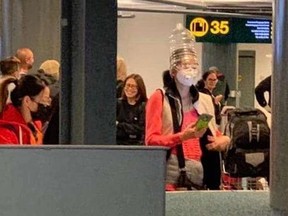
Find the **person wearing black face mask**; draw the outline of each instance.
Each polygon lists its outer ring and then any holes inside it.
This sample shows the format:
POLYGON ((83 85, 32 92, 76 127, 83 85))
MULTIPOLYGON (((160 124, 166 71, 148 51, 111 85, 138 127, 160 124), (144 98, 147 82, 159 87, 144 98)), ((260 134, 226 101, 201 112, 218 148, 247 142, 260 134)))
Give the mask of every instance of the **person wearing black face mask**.
POLYGON ((50 106, 42 104, 43 103, 38 103, 38 108, 36 112, 32 112, 31 115, 33 120, 39 120, 43 122, 45 122, 49 120, 49 116, 51 108, 50 106))
POLYGON ((42 115, 43 111, 49 107, 51 99, 50 98, 50 91, 48 87, 45 79, 39 76, 35 75, 27 75, 23 77, 19 81, 15 78, 8 79, 3 83, 3 87, 0 91, 0 97, 6 97, 6 88, 12 81, 16 86, 11 93, 11 99, 12 103, 4 106, 1 114, 0 127, 0 144, 19 144, 38 145, 43 143, 42 125, 40 120, 42 115), (45 109, 41 108, 45 106, 45 109))
MULTIPOLYGON (((51 111, 51 106, 48 104, 46 104, 40 103, 34 100, 34 102, 38 104, 38 106, 37 111, 31 111, 32 120, 35 121, 39 121, 41 122, 43 126, 42 127, 42 133, 44 134, 45 131, 48 125, 50 119, 51 111)), ((29 123, 28 122, 28 126, 31 130, 34 136, 36 136, 37 132, 33 124, 29 123)))

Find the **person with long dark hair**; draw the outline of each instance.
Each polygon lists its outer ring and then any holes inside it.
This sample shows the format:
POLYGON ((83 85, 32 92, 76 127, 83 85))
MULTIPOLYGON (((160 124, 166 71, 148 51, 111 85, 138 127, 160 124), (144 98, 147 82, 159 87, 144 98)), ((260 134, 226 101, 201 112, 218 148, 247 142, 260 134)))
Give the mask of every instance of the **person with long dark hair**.
POLYGON ((204 85, 202 88, 198 88, 199 91, 205 94, 206 94, 210 95, 213 103, 215 112, 215 116, 216 124, 219 125, 220 125, 221 119, 221 100, 223 99, 223 95, 214 95, 213 91, 216 87, 217 81, 218 81, 216 72, 212 70, 208 70, 210 71, 206 71, 202 76, 202 80, 200 81, 203 81, 204 85))
POLYGON ((147 99, 146 88, 144 82, 142 78, 139 74, 130 74, 124 81, 124 85, 122 92, 122 96, 117 102, 117 117, 116 121, 117 129, 117 145, 144 145, 145 117, 145 107, 147 99))
POLYGON ((41 120, 45 116, 47 111, 50 107, 51 100, 50 95, 50 91, 47 85, 48 84, 45 79, 39 76, 35 75, 26 75, 19 80, 12 78, 5 80, 2 84, 0 92, 0 97, 3 98, 7 97, 7 87, 10 83, 14 83, 15 87, 11 93, 11 99, 12 103, 5 105, 2 110, 0 124, 0 144, 26 144, 37 145, 42 144, 43 140, 41 120))

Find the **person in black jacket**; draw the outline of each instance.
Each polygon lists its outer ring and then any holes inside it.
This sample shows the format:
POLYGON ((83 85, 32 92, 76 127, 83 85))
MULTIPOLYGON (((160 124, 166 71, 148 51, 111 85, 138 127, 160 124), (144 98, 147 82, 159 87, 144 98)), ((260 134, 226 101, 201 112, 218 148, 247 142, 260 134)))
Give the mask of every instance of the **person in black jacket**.
POLYGON ((209 68, 209 71, 212 71, 216 72, 217 78, 218 80, 216 86, 213 90, 213 94, 216 95, 223 95, 223 96, 220 102, 221 104, 221 108, 223 108, 227 103, 228 98, 230 93, 230 89, 228 83, 224 74, 220 71, 218 67, 214 66, 213 66, 209 68))
POLYGON ((59 144, 60 140, 59 139, 59 92, 54 98, 52 101, 52 108, 51 118, 49 122, 48 126, 45 132, 43 139, 43 144, 55 145, 59 144))
POLYGON ((47 114, 46 122, 44 122, 43 132, 44 130, 43 144, 59 144, 59 107, 60 87, 60 83, 59 81, 61 69, 60 68, 60 63, 56 60, 46 60, 41 64, 39 69, 37 72, 41 75, 45 77, 49 82, 50 94, 52 99, 51 108, 46 114, 47 114))
POLYGON ((258 84, 255 89, 255 93, 257 101, 259 104, 261 106, 267 110, 267 111, 271 113, 271 75, 267 77, 258 84), (265 97, 265 92, 268 92, 269 96, 268 101, 268 103, 265 97))
POLYGON ((124 81, 124 87, 122 91, 122 97, 117 100, 117 116, 116 120, 117 130, 117 145, 144 145, 145 117, 145 107, 147 99, 146 88, 144 82, 142 78, 139 74, 130 74, 124 81))
POLYGON ((202 80, 200 80, 197 84, 197 89, 202 93, 210 95, 214 106, 215 115, 215 119, 217 124, 220 125, 221 119, 221 100, 223 99, 223 95, 214 95, 213 91, 215 88, 218 81, 216 72, 212 70, 208 70, 210 71, 206 71, 202 76, 202 80))

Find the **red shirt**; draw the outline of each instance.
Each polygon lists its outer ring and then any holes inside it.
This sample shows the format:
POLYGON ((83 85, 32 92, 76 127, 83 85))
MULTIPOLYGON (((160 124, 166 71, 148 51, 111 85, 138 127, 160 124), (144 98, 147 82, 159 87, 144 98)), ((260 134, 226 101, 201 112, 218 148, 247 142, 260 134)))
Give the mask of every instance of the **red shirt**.
MULTIPOLYGON (((164 110, 163 107, 163 96, 160 91, 156 91, 149 99, 146 106, 146 129, 145 133, 146 137, 145 139, 146 145, 153 145, 171 147, 172 149, 172 154, 176 154, 176 148, 174 148, 177 144, 181 143, 180 133, 173 133, 172 130, 170 134, 162 135, 162 128, 164 120, 162 119, 164 110)), ((202 153, 201 152, 199 140, 198 138, 194 138, 183 142, 183 146, 184 156, 187 159, 194 159, 199 161, 202 153)), ((191 111, 184 113, 182 126, 181 130, 185 129, 187 125, 197 120, 198 115, 195 109, 192 109, 191 111)), ((172 128, 172 120, 170 125, 172 128)))
MULTIPOLYGON (((186 159, 193 159, 199 161, 201 157, 202 154, 200 146, 199 138, 192 138, 194 139, 189 139, 182 142, 183 149, 184 155, 186 159)), ((193 109, 184 113, 184 117, 182 126, 181 130, 183 131, 187 126, 193 122, 196 122, 199 116, 195 109, 193 109)))

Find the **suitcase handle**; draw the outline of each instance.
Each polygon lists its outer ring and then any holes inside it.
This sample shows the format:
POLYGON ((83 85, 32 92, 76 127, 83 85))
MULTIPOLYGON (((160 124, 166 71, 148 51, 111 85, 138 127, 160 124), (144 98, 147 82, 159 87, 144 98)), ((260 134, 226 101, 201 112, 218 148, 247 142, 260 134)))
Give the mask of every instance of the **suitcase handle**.
POLYGON ((245 108, 237 109, 237 108, 233 111, 231 111, 235 113, 235 115, 257 115, 261 114, 265 115, 262 111, 256 108, 245 108))
POLYGON ((237 111, 233 112, 236 113, 234 114, 238 116, 245 115, 256 115, 260 114, 258 110, 255 110, 251 111, 237 111))

